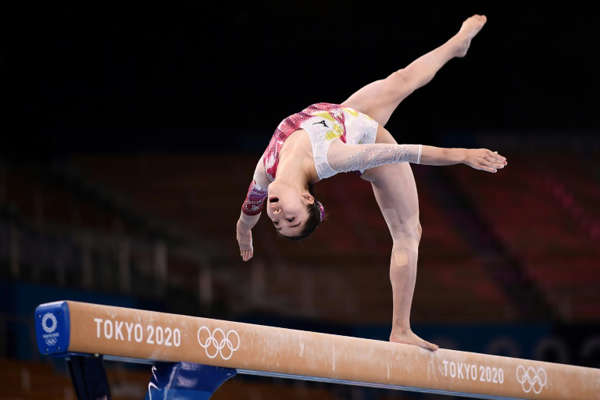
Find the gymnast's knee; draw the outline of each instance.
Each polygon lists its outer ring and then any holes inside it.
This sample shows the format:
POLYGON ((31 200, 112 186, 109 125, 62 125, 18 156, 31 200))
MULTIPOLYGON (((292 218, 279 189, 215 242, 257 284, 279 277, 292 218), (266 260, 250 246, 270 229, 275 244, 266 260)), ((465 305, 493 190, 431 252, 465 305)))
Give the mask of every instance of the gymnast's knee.
POLYGON ((420 242, 422 235, 422 226, 420 222, 418 221, 417 221, 415 229, 415 233, 417 238, 417 243, 421 243, 420 242))
POLYGON ((410 246, 394 245, 391 255, 389 274, 390 280, 393 282, 397 282, 399 278, 401 280, 406 278, 406 274, 415 268, 416 268, 417 258, 418 254, 416 248, 410 246))
POLYGON ((393 229, 392 236, 394 243, 394 245, 402 243, 410 243, 414 246, 415 244, 418 248, 422 235, 422 227, 420 221, 416 220, 407 224, 407 223, 402 224, 401 227, 396 227, 396 229, 393 229))
POLYGON ((386 79, 389 82, 393 83, 393 86, 403 86, 407 84, 410 80, 410 71, 404 68, 402 68, 391 73, 386 79))
POLYGON ((394 245, 391 255, 391 261, 390 266, 392 270, 396 269, 400 269, 405 267, 409 265, 410 261, 410 252, 408 248, 401 246, 394 245))
POLYGON ((417 224, 411 234, 397 235, 399 236, 394 237, 391 259, 391 264, 392 268, 399 268, 410 265, 416 262, 418 254, 418 250, 421 233, 421 229, 420 224, 417 224))

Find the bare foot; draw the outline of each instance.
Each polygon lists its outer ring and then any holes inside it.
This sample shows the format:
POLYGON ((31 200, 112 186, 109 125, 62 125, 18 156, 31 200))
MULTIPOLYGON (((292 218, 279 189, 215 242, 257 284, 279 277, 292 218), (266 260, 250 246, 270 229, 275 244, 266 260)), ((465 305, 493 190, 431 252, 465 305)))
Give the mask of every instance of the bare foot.
POLYGON ((411 331, 403 332, 401 333, 392 331, 389 341, 399 343, 414 345, 424 348, 431 351, 436 351, 439 347, 438 345, 428 342, 422 339, 415 334, 411 331))
POLYGON ((485 24, 487 20, 486 15, 474 15, 464 21, 459 31, 456 36, 457 42, 456 57, 462 58, 466 55, 470 45, 471 41, 479 32, 485 24))

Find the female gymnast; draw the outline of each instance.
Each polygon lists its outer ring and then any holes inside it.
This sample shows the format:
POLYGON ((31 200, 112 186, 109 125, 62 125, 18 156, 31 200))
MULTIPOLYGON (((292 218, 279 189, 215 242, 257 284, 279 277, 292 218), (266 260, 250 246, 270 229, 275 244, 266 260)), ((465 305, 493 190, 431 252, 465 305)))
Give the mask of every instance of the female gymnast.
POLYGON ((399 145, 384 127, 400 102, 415 90, 429 83, 440 68, 453 57, 465 57, 472 40, 486 23, 485 15, 474 15, 464 21, 459 31, 441 46, 415 60, 406 67, 394 72, 386 78, 366 85, 340 104, 321 103, 313 104, 301 112, 288 117, 279 124, 268 146, 257 165, 237 225, 236 235, 242 259, 247 262, 253 255, 252 230, 267 202, 266 212, 279 234, 290 239, 299 239, 307 236, 324 220, 324 207, 312 194, 313 184, 341 172, 359 171, 362 178, 370 182, 377 202, 386 222, 393 240, 389 273, 393 292, 393 315, 390 341, 417 345, 434 351, 439 347, 422 339, 412 332, 410 325, 410 313, 416 278, 418 248, 421 235, 417 191, 410 163, 439 166, 463 163, 475 169, 493 173, 507 165, 505 157, 486 149, 441 148, 423 145, 399 145))

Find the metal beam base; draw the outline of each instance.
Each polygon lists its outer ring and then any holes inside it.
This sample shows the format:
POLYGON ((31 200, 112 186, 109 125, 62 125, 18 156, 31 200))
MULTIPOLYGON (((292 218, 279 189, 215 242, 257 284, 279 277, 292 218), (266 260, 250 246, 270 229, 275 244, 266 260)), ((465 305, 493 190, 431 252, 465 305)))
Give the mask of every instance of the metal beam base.
POLYGON ((222 383, 236 375, 236 370, 228 368, 210 366, 199 364, 183 362, 172 363, 166 362, 161 362, 153 364, 152 373, 145 399, 150 400, 162 399, 169 400, 202 400, 209 399, 222 383))
POLYGON ((71 355, 66 358, 67 365, 75 391, 78 400, 111 400, 110 390, 105 370, 103 364, 103 359, 101 355, 71 355))

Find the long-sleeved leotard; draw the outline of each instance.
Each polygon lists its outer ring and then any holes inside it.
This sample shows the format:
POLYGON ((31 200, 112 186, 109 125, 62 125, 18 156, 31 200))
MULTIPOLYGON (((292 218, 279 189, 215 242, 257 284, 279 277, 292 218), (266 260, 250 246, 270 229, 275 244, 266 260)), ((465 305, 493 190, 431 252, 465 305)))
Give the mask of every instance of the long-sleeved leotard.
MULTIPOLYGON (((262 211, 267 195, 267 185, 275 179, 279 159, 279 153, 285 141, 292 133, 302 128, 302 123, 318 114, 327 115, 329 119, 334 117, 328 112, 343 108, 339 105, 328 103, 318 103, 310 106, 298 113, 292 115, 284 119, 278 126, 273 135, 254 172, 253 180, 249 186, 246 198, 242 206, 242 211, 247 215, 257 215, 262 211)), ((343 114, 337 112, 338 124, 344 126, 342 138, 345 140, 345 127, 343 114)))
POLYGON ((333 170, 337 173, 341 172, 362 171, 387 164, 401 162, 420 163, 422 145, 374 144, 369 144, 353 145, 338 143, 333 143, 328 150, 328 161, 333 170))
POLYGON ((267 197, 267 187, 269 182, 264 171, 263 159, 262 156, 255 170, 253 179, 250 185, 244 202, 242 208, 243 213, 250 216, 260 214, 264 206, 264 204, 267 197))
POLYGON ((279 160, 279 152, 285 140, 296 130, 303 129, 307 132, 311 141, 314 162, 319 179, 324 179, 341 172, 359 171, 361 173, 368 169, 386 164, 406 161, 416 163, 420 161, 421 145, 375 144, 378 123, 371 118, 348 107, 327 103, 318 103, 307 108, 300 113, 292 115, 280 123, 256 168, 253 179, 242 207, 243 212, 247 215, 257 215, 262 211, 267 195, 267 185, 274 180, 279 160))

